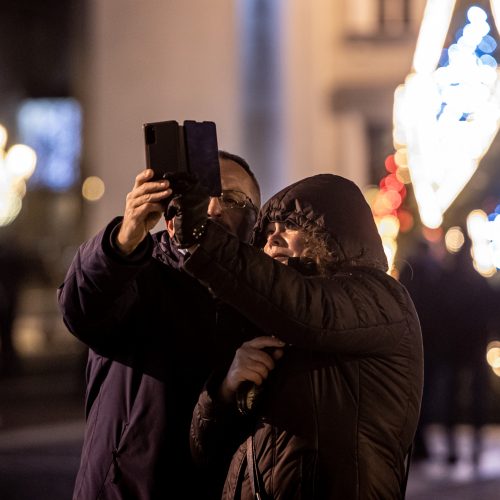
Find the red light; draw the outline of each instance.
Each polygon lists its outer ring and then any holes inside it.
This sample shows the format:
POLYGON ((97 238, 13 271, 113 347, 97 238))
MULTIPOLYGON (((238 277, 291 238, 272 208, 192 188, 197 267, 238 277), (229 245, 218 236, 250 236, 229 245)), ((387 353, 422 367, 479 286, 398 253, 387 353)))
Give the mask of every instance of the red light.
POLYGON ((399 192, 403 189, 404 185, 396 176, 395 174, 389 174, 385 179, 385 184, 388 188, 389 189, 399 192))
POLYGON ((385 167, 387 171, 391 173, 395 173, 398 167, 397 166, 394 159, 394 155, 392 154, 388 156, 387 156, 385 160, 385 167))

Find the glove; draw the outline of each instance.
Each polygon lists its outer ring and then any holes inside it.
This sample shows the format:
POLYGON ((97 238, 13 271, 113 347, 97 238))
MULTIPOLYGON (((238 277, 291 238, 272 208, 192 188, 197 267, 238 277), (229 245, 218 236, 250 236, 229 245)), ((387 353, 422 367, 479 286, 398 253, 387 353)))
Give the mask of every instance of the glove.
POLYGON ((174 219, 174 233, 173 241, 180 248, 188 248, 195 244, 199 241, 205 230, 208 217, 207 213, 209 202, 209 196, 206 190, 192 174, 182 172, 180 173, 168 174, 166 177, 170 182, 173 193, 174 193, 168 204, 165 216, 166 220, 174 219))

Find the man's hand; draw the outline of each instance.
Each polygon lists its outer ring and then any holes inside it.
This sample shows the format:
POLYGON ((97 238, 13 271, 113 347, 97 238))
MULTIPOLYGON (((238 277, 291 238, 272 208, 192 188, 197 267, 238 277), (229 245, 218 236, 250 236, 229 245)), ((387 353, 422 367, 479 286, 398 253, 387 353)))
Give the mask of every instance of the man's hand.
POLYGON ((165 208, 163 201, 172 194, 168 180, 152 181, 154 173, 152 169, 146 169, 137 175, 133 189, 127 196, 124 217, 117 238, 116 243, 121 252, 127 255, 131 254, 144 239, 150 230, 155 226, 162 216, 165 208))
POLYGON ((228 402, 234 401, 235 395, 241 383, 248 381, 260 386, 268 376, 270 371, 274 369, 276 360, 280 359, 283 355, 284 342, 275 337, 269 336, 262 336, 243 343, 241 347, 237 350, 234 358, 220 389, 219 395, 223 401, 228 402), (265 348, 268 352, 264 351, 265 348))

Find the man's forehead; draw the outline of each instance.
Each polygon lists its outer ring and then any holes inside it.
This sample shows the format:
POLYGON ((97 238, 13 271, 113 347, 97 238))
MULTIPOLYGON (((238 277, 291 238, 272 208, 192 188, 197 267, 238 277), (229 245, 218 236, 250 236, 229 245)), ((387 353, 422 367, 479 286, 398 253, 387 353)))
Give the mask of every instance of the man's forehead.
POLYGON ((255 203, 254 194, 255 189, 253 185, 253 181, 247 172, 237 163, 231 160, 223 159, 220 161, 221 171, 221 182, 223 190, 236 190, 241 191, 251 198, 255 203))

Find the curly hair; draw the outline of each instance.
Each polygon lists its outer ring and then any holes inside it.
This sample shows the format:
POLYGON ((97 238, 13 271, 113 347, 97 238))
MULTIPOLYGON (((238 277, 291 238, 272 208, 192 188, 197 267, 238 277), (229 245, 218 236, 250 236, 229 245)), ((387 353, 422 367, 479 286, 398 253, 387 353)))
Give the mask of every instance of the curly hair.
POLYGON ((333 274, 338 269, 340 261, 339 253, 334 251, 332 248, 331 236, 324 230, 316 226, 310 226, 301 229, 304 236, 304 246, 305 248, 303 257, 313 260, 315 262, 318 274, 322 276, 327 276, 333 274))
POLYGON ((367 260, 363 255, 346 257, 334 237, 321 227, 309 225, 301 229, 304 236, 304 252, 303 257, 315 262, 317 274, 321 276, 331 276, 336 272, 343 268, 362 266, 367 266, 386 271, 387 269, 384 263, 378 260, 367 260))

